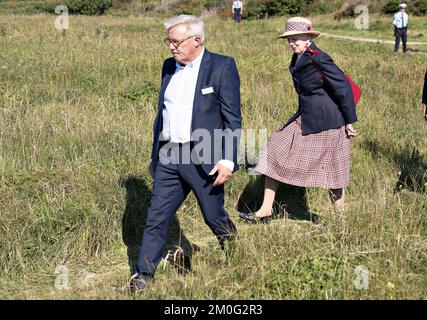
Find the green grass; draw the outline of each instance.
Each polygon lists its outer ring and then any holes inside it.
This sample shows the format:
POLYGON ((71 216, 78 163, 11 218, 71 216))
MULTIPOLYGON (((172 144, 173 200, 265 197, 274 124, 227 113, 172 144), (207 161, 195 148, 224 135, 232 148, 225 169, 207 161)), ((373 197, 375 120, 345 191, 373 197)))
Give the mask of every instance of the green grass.
MULTIPOLYGON (((392 16, 387 16, 375 14, 369 14, 369 29, 365 30, 358 30, 355 26, 355 19, 348 18, 338 21, 332 18, 324 16, 315 18, 316 25, 320 31, 341 35, 348 35, 358 37, 371 38, 383 40, 394 40, 394 28, 392 24, 392 16)), ((408 29, 408 41, 427 41, 427 19, 424 17, 420 17, 410 16, 410 18, 408 29)))
MULTIPOLYGON (((169 52, 161 40, 164 36, 161 20, 147 17, 70 17, 70 30, 63 34, 54 29, 55 16, 1 16, 0 53, 0 163, 0 298, 67 299, 156 299, 423 299, 427 297, 426 155, 426 126, 421 117, 421 90, 426 58, 425 51, 403 55, 393 55, 389 46, 321 38, 317 42, 365 91, 358 108, 360 136, 352 142, 351 184, 347 191, 348 211, 345 215, 334 214, 325 189, 302 190, 283 186, 278 197, 277 214, 284 214, 285 204, 298 209, 266 226, 248 226, 238 220, 237 207, 242 206, 256 208, 262 193, 262 180, 246 174, 245 169, 238 171, 226 188, 226 207, 238 227, 241 239, 226 259, 202 218, 194 197, 190 196, 181 208, 173 225, 168 246, 180 245, 187 249, 192 248, 192 273, 182 277, 169 265, 160 265, 154 285, 140 296, 129 296, 123 291, 130 274, 128 262, 135 259, 151 188, 148 167, 161 66, 169 52), (356 268, 361 264, 369 269, 369 290, 357 290, 354 285, 356 268), (54 286, 59 264, 69 267, 69 290, 56 290, 54 286), (321 217, 320 224, 309 223, 304 215, 307 208, 321 217)), ((297 100, 287 68, 292 55, 284 42, 275 38, 282 30, 284 19, 243 22, 239 25, 211 17, 206 20, 207 49, 236 57, 241 78, 243 124, 245 128, 267 128, 269 135, 280 127, 296 109, 297 100)))

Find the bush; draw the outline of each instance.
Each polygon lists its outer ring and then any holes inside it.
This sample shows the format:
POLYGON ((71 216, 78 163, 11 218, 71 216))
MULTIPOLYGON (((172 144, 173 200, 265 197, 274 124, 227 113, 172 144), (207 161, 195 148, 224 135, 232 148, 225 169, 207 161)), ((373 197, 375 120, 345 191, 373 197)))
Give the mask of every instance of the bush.
POLYGON ((112 7, 112 0, 66 0, 64 4, 68 7, 70 14, 93 15, 99 15, 103 14, 108 9, 112 7))
POLYGON ((154 9, 155 12, 162 12, 166 13, 166 12, 170 15, 174 15, 185 14, 197 16, 201 14, 206 3, 206 0, 183 0, 181 1, 173 0, 163 2, 154 9))
POLYGON ((63 4, 63 1, 61 0, 51 0, 47 1, 41 1, 35 4, 34 5, 35 10, 42 12, 44 12, 54 14, 55 12, 55 8, 58 6, 63 4))
POLYGON ((4 15, 13 14, 22 14, 29 15, 43 13, 55 13, 55 7, 59 5, 64 4, 64 0, 54 0, 32 1, 0 1, 0 14, 4 15))
POLYGON ((400 2, 399 0, 390 0, 384 5, 383 10, 383 12, 386 14, 391 14, 395 13, 400 9, 398 9, 400 2))
MULTIPOLYGON (((415 0, 417 1, 412 1, 408 3, 407 11, 409 14, 420 15, 426 15, 427 13, 427 0, 415 0)), ((398 7, 401 1, 397 0, 389 0, 384 6, 382 11, 386 14, 393 14, 397 12, 398 12, 399 8, 398 7)))
POLYGON ((307 0, 306 3, 307 3, 301 14, 304 16, 323 14, 329 14, 335 12, 338 8, 342 6, 345 1, 346 0, 307 0))
POLYGON ((274 1, 270 0, 255 0, 246 5, 246 14, 248 18, 253 17, 261 18, 265 17, 269 17, 277 15, 294 15, 299 14, 306 4, 306 0, 278 0, 274 1))
POLYGON ((416 15, 426 15, 427 13, 427 0, 418 0, 411 4, 411 11, 416 15))
POLYGON ((341 9, 334 14, 334 19, 338 19, 337 20, 349 17, 354 17, 355 15, 355 10, 357 6, 366 4, 364 0, 350 0, 345 3, 341 8, 341 9))

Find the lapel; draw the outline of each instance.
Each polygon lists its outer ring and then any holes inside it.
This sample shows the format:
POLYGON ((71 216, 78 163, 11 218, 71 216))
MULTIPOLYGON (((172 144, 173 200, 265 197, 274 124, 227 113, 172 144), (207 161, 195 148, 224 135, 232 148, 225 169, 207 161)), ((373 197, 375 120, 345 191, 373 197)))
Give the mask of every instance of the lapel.
POLYGON ((292 56, 290 66, 289 64, 289 69, 291 73, 292 74, 293 74, 295 66, 296 60, 298 55, 294 53, 292 56))
POLYGON ((166 89, 176 69, 176 64, 174 59, 172 65, 171 63, 171 68, 168 69, 170 70, 167 70, 163 80, 160 92, 159 99, 159 110, 161 110, 163 109, 164 97, 166 89))
POLYGON ((205 48, 205 52, 204 52, 200 66, 199 72, 196 84, 194 100, 193 105, 193 109, 192 120, 194 120, 194 118, 197 114, 199 112, 200 104, 199 102, 201 98, 201 90, 203 87, 203 85, 207 76, 207 71, 210 63, 211 57, 211 55, 209 51, 205 48))
MULTIPOLYGON (((293 70, 294 74, 297 70, 299 70, 303 68, 308 64, 312 64, 312 59, 313 51, 319 51, 319 49, 313 41, 309 47, 302 55, 296 66, 294 66, 293 70)), ((295 56, 295 60, 296 62, 296 58, 295 56)))

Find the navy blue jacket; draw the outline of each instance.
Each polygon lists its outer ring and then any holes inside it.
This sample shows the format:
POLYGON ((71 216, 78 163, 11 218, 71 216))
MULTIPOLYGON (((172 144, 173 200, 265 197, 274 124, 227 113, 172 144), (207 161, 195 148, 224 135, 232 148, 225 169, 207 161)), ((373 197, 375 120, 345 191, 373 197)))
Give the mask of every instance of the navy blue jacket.
POLYGON ((422 102, 423 104, 427 104, 427 70, 426 72, 424 82, 423 95, 422 102))
POLYGON ((312 59, 313 53, 308 50, 303 54, 295 67, 297 54, 293 55, 289 69, 292 75, 295 88, 298 94, 299 102, 298 110, 290 119, 286 125, 294 121, 297 117, 301 115, 301 125, 303 135, 315 133, 331 129, 335 129, 347 124, 351 124, 357 121, 356 113, 353 95, 350 84, 343 73, 334 63, 330 56, 322 51, 313 43, 309 47, 314 50, 319 50, 320 52, 314 55, 316 63, 329 83, 325 83, 315 66, 312 59), (334 90, 329 87, 333 86, 334 90))
MULTIPOLYGON (((217 162, 223 158, 235 162, 234 171, 238 169, 237 161, 238 149, 240 139, 240 135, 233 137, 242 127, 241 121, 240 98, 240 80, 236 64, 233 58, 212 53, 205 49, 202 59, 196 85, 192 116, 191 133, 198 129, 204 129, 209 132, 211 139, 211 158, 209 163, 201 164, 205 172, 209 173, 217 162), (228 143, 233 152, 227 152, 224 141, 227 141, 227 135, 233 141, 232 145, 228 143), (215 140, 215 130, 225 130, 223 136, 219 136, 220 141, 215 140), (213 93, 202 94, 202 89, 212 87, 213 93), (220 142, 220 148, 216 147, 220 142)), ((164 61, 162 72, 162 79, 158 103, 158 112, 155 120, 153 129, 154 133, 151 159, 154 170, 158 162, 160 145, 158 140, 163 127, 163 120, 162 113, 164 106, 164 95, 171 78, 175 72, 176 66, 176 62, 172 57, 164 61)), ((203 139, 190 144, 194 148, 203 139)), ((205 90, 206 93, 212 90, 205 90)))

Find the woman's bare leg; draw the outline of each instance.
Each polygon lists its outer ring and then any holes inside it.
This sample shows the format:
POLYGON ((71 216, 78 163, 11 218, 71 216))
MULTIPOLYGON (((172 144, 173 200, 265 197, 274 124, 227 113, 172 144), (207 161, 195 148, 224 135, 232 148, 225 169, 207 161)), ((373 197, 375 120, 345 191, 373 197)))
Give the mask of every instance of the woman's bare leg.
POLYGON ((345 205, 344 189, 342 188, 338 189, 331 189, 329 190, 330 194, 330 198, 333 204, 335 212, 341 212, 345 211, 344 205, 345 205))
POLYGON ((264 197, 262 207, 254 214, 259 218, 272 215, 272 210, 276 192, 278 188, 280 182, 277 181, 271 178, 266 176, 265 179, 264 197))

